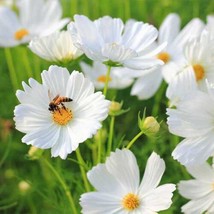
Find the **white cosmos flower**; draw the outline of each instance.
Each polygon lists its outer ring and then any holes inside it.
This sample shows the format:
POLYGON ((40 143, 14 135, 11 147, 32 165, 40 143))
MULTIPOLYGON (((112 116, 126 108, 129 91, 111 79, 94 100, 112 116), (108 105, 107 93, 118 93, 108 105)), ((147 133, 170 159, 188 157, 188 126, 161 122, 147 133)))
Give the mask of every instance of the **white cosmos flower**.
POLYGON ((131 22, 127 25, 124 25, 121 19, 117 18, 112 18, 108 16, 105 16, 94 21, 89 20, 86 16, 80 15, 74 15, 74 22, 72 22, 68 25, 68 29, 75 41, 75 43, 91 60, 103 62, 115 66, 122 65, 129 68, 134 69, 146 69, 152 67, 156 65, 163 64, 163 62, 155 57, 162 49, 164 44, 157 47, 153 47, 154 41, 157 39, 158 33, 157 29, 151 25, 140 22, 131 22))
POLYGON ((202 90, 206 90, 206 79, 210 82, 214 82, 214 38, 212 38, 211 34, 206 30, 204 30, 200 36, 191 40, 189 40, 185 46, 184 51, 186 62, 185 61, 186 66, 192 68, 195 74, 195 79, 196 77, 198 87, 202 90))
POLYGON ((164 20, 159 29, 159 34, 157 43, 155 43, 157 46, 165 42, 167 42, 166 46, 156 57, 164 61, 164 65, 154 67, 146 72, 142 72, 142 73, 138 78, 134 84, 131 91, 131 95, 135 95, 141 100, 150 98, 155 94, 162 82, 163 78, 168 83, 173 79, 178 72, 184 60, 183 48, 187 41, 193 37, 198 36, 201 32, 204 25, 201 20, 197 19, 192 20, 180 31, 180 18, 177 14, 171 13, 164 20))
MULTIPOLYGON (((213 142, 214 136, 214 129, 213 125, 214 117, 214 90, 213 86, 208 85, 208 93, 197 90, 192 93, 188 96, 184 97, 177 107, 176 109, 167 109, 167 113, 169 116, 167 120, 169 127, 170 132, 176 135, 186 138, 180 142, 173 151, 172 156, 184 165, 193 165, 200 164, 204 162, 211 156, 213 156, 214 152, 214 146, 213 142)), ((187 94, 189 93, 187 90, 187 94)))
MULTIPOLYGON (((90 79, 94 84, 96 89, 103 89, 105 84, 106 78, 107 66, 98 61, 94 61, 92 66, 89 65, 83 62, 80 63, 80 66, 82 70, 86 77, 90 79)), ((123 70, 131 70, 127 68, 117 67, 113 67, 111 70, 109 81, 108 88, 119 89, 123 89, 131 85, 133 81, 133 78, 126 77, 126 76, 122 73, 126 71, 123 70)))
POLYGON ((53 157, 59 156, 64 160, 67 156, 67 155, 76 149, 80 143, 84 142, 87 138, 91 138, 101 126, 101 122, 107 117, 108 113, 109 101, 105 100, 104 96, 99 92, 94 93, 94 85, 80 73, 74 70, 70 75, 67 69, 56 66, 50 66, 49 71, 43 71, 41 75, 42 79, 42 85, 33 79, 29 79, 29 87, 24 81, 23 84, 24 91, 18 90, 16 94, 21 104, 15 107, 14 113, 15 115, 14 119, 16 125, 16 129, 26 134, 22 139, 22 142, 39 148, 46 149, 51 148, 51 153, 53 157), (58 109, 51 111, 48 109, 50 108, 49 104, 57 95, 64 97, 70 98, 74 101, 66 102, 57 105, 58 109))
POLYGON ((182 207, 182 212, 186 214, 201 214, 206 212, 206 214, 213 214, 214 212, 214 168, 207 163, 203 163, 203 164, 195 166, 191 166, 187 167, 188 172, 195 178, 187 181, 181 181, 178 185, 178 189, 180 194, 184 197, 188 199, 190 199, 190 201, 183 206, 182 207))
POLYGON ((6 7, 0 7, 0 46, 5 47, 11 47, 16 46, 20 44, 29 42, 32 38, 37 37, 45 36, 50 34, 64 27, 70 20, 66 18, 61 20, 62 14, 62 9, 59 0, 16 0, 19 13, 18 17, 15 12, 10 9, 6 7))
POLYGON ((38 55, 42 58, 49 61, 66 63, 76 59, 77 58, 81 55, 82 55, 82 51, 81 51, 73 45, 73 42, 70 33, 66 31, 61 31, 63 32, 56 32, 45 37, 37 38, 34 39, 30 42, 29 47, 34 53, 38 55))
POLYGON ((117 149, 116 152, 112 152, 110 156, 107 159, 105 164, 99 164, 88 172, 87 176, 90 182, 95 188, 97 191, 83 194, 80 199, 80 203, 82 207, 82 213, 85 214, 117 214, 154 214, 159 211, 168 209, 172 203, 171 199, 173 195, 172 193, 175 189, 175 184, 166 184, 158 186, 165 169, 165 163, 156 153, 152 153, 148 160, 142 181, 140 183, 140 174, 136 159, 132 152, 126 149, 121 150, 117 149))

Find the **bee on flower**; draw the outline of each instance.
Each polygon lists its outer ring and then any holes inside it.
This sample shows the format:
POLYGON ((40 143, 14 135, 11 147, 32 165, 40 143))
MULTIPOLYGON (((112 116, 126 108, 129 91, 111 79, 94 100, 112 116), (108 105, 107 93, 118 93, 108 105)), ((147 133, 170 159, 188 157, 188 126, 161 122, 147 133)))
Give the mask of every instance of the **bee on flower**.
POLYGON ((24 82, 22 83, 24 90, 18 90, 16 94, 20 102, 20 104, 16 106, 14 111, 15 117, 14 117, 16 129, 26 134, 22 139, 22 142, 42 149, 47 149, 51 148, 51 153, 53 157, 59 156, 63 159, 65 159, 69 153, 77 149, 78 145, 94 135, 101 126, 101 122, 108 116, 109 101, 105 99, 101 92, 94 92, 94 85, 80 73, 74 70, 70 75, 67 69, 56 66, 50 66, 49 71, 43 71, 41 75, 42 79, 42 84, 31 78, 28 85, 24 82))

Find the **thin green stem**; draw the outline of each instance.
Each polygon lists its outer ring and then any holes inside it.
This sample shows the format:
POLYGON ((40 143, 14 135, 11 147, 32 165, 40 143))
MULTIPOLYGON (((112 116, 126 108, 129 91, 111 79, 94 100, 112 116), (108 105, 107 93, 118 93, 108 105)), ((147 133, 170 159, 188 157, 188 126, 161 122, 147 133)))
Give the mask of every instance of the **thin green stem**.
POLYGON ((21 47, 22 49, 22 61, 25 67, 25 70, 27 74, 28 78, 34 77, 33 76, 32 68, 29 62, 28 55, 29 57, 29 53, 26 52, 28 51, 27 48, 25 46, 21 47))
POLYGON ((98 136, 99 136, 98 139, 97 144, 98 144, 97 148, 98 146, 97 159, 97 164, 101 162, 102 150, 102 140, 101 142, 102 136, 101 137, 102 133, 99 129, 98 136))
POLYGON ((46 165, 52 172, 56 177, 61 185, 62 185, 63 190, 65 191, 65 195, 66 195, 71 207, 72 211, 72 213, 77 214, 78 214, 75 204, 74 200, 67 185, 63 179, 51 164, 44 158, 41 159, 43 159, 43 163, 47 164, 46 165))
POLYGON ((9 71, 9 73, 11 81, 14 91, 16 91, 19 87, 18 79, 17 74, 15 70, 12 57, 11 53, 10 48, 6 48, 4 49, 5 51, 5 55, 9 71))
POLYGON ((110 77, 111 66, 108 66, 107 72, 106 75, 106 79, 104 87, 103 93, 106 98, 107 95, 108 85, 110 77))
POLYGON ((108 143, 107 155, 111 155, 110 154, 112 147, 113 137, 114 131, 115 117, 116 116, 111 116, 110 126, 109 130, 108 143))
POLYGON ((159 110, 161 106, 161 102, 163 98, 163 96, 166 90, 166 84, 162 82, 162 84, 158 92, 156 93, 155 98, 154 104, 152 110, 152 116, 157 116, 159 112, 159 110))
POLYGON ((130 148, 140 136, 144 134, 144 132, 142 131, 138 133, 129 143, 126 148, 129 149, 130 149, 130 148))
POLYGON ((85 166, 84 168, 85 164, 85 163, 80 152, 79 148, 77 148, 76 151, 77 160, 78 160, 81 173, 85 188, 88 193, 90 190, 90 186, 88 182, 88 180, 86 175, 85 166))

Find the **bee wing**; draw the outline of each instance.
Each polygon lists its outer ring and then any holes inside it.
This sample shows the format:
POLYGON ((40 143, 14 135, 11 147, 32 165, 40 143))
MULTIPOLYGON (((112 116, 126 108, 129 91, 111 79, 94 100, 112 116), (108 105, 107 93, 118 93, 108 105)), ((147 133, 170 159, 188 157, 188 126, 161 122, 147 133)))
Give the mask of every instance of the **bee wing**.
POLYGON ((58 99, 59 95, 59 94, 55 96, 55 97, 51 94, 50 90, 48 90, 48 94, 50 102, 51 101, 56 101, 58 99), (53 96, 55 98, 52 99, 53 96))

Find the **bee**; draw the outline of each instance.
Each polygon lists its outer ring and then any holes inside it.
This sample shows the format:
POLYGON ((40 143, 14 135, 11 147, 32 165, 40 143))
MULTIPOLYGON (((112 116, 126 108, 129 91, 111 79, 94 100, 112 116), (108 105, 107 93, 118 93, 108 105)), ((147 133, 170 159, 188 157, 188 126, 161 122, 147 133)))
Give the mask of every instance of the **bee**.
MULTIPOLYGON (((64 102, 71 102, 72 100, 71 98, 67 97, 63 97, 59 95, 56 95, 54 99, 49 103, 49 106, 48 110, 53 113, 55 111, 59 111, 60 113, 60 106, 59 108, 60 104, 62 108, 66 109, 63 103, 64 102)), ((49 98, 50 96, 50 92, 48 92, 49 94, 49 98)))

